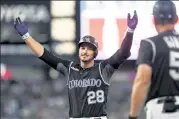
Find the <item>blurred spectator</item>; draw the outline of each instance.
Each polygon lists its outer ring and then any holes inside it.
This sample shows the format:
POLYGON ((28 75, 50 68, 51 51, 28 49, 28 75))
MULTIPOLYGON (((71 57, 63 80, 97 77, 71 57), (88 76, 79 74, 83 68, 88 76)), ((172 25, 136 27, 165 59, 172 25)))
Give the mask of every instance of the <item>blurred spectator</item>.
POLYGON ((0 75, 1 79, 6 80, 10 80, 12 77, 12 72, 9 70, 8 70, 6 65, 2 63, 1 64, 1 71, 0 75))

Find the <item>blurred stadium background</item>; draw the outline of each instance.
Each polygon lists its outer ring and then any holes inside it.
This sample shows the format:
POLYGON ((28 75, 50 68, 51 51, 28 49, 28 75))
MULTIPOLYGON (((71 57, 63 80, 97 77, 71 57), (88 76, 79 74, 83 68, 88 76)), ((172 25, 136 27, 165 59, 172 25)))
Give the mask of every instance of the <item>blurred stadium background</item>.
MULTIPOLYGON (((1 119, 68 119, 68 100, 67 91, 65 85, 66 81, 62 75, 37 58, 27 46, 15 31, 13 27, 13 21, 17 16, 21 16, 21 18, 28 21, 30 34, 39 42, 41 43, 49 50, 53 53, 65 59, 78 60, 78 50, 76 47, 79 40, 83 35, 88 34, 93 35, 99 42, 99 55, 96 59, 101 60, 106 58, 113 54, 120 45, 125 34, 126 24, 126 17, 128 12, 132 12, 136 9, 139 16, 139 24, 136 30, 131 51, 132 54, 130 58, 116 71, 111 80, 111 84, 108 99, 108 119, 127 119, 129 110, 130 97, 132 85, 135 74, 135 61, 137 56, 140 40, 152 35, 156 34, 152 21, 152 7, 155 1, 76 1, 52 1, 46 0, 42 1, 38 0, 34 1, 26 0, 16 1, 18 0, 3 0, 1 3, 1 81, 1 119)), ((145 119, 145 113, 143 111, 139 119, 145 119)), ((175 1, 177 8, 179 8, 179 2, 175 1)), ((179 24, 175 27, 179 32, 179 24)))

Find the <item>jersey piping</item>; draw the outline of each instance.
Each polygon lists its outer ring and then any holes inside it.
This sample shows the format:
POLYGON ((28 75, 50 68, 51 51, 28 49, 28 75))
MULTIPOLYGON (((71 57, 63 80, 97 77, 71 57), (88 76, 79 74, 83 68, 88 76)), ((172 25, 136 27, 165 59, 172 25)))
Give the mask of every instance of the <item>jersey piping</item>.
POLYGON ((149 42, 152 46, 153 53, 152 62, 153 63, 154 63, 156 55, 156 48, 154 42, 149 39, 147 39, 143 40, 149 42))
POLYGON ((101 68, 101 61, 99 64, 99 69, 100 75, 103 81, 106 85, 111 85, 105 81, 102 75, 101 68))

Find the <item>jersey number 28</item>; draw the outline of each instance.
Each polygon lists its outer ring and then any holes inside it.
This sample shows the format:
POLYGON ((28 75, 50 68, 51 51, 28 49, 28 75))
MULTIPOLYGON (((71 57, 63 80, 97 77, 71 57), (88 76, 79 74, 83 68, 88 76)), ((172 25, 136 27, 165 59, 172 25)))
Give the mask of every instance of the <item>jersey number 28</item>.
POLYGON ((90 91, 87 93, 88 99, 88 104, 92 104, 105 102, 104 101, 104 91, 102 90, 97 90, 96 92, 94 91, 90 91))
POLYGON ((170 59, 169 63, 170 67, 169 72, 170 75, 174 80, 178 80, 179 82, 179 53, 174 51, 171 51, 170 54, 170 59), (176 68, 177 69, 172 69, 172 68, 176 68))

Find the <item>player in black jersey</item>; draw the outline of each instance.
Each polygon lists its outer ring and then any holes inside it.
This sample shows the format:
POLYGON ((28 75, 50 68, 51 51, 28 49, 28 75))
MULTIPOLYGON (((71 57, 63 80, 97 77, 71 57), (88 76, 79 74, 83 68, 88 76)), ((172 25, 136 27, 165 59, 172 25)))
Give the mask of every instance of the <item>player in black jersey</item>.
POLYGON ((178 17, 176 13, 176 9, 175 4, 171 1, 157 1, 154 6, 153 12, 155 27, 158 33, 158 35, 146 39, 141 41, 141 44, 137 61, 137 72, 134 83, 133 87, 131 103, 130 114, 129 119, 137 119, 138 114, 144 102, 145 107, 147 116, 147 119, 179 119, 179 35, 174 29, 176 23, 178 19, 178 17), (145 101, 145 96, 147 97, 145 101))
MULTIPOLYGON (((98 117, 102 119, 106 119, 107 114, 106 107, 107 100, 108 88, 110 84, 109 82, 111 77, 114 72, 130 55, 130 51, 132 43, 133 37, 133 33, 138 23, 138 19, 136 11, 135 11, 132 19, 129 13, 128 15, 127 22, 128 28, 127 32, 120 49, 117 50, 116 53, 109 58, 97 64, 94 60, 98 53, 98 45, 97 41, 94 37, 87 35, 82 38, 79 43, 79 54, 80 62, 79 64, 72 61, 62 59, 54 55, 48 51, 40 44, 31 37, 28 32, 28 27, 25 23, 21 21, 19 17, 16 20, 14 26, 17 32, 20 34, 27 44, 38 57, 46 63, 63 74, 68 77, 67 81, 69 100, 69 114, 70 118, 81 118, 98 117)), ((112 39, 110 39, 112 43, 112 39)), ((109 48, 110 50, 110 43, 109 48)))

